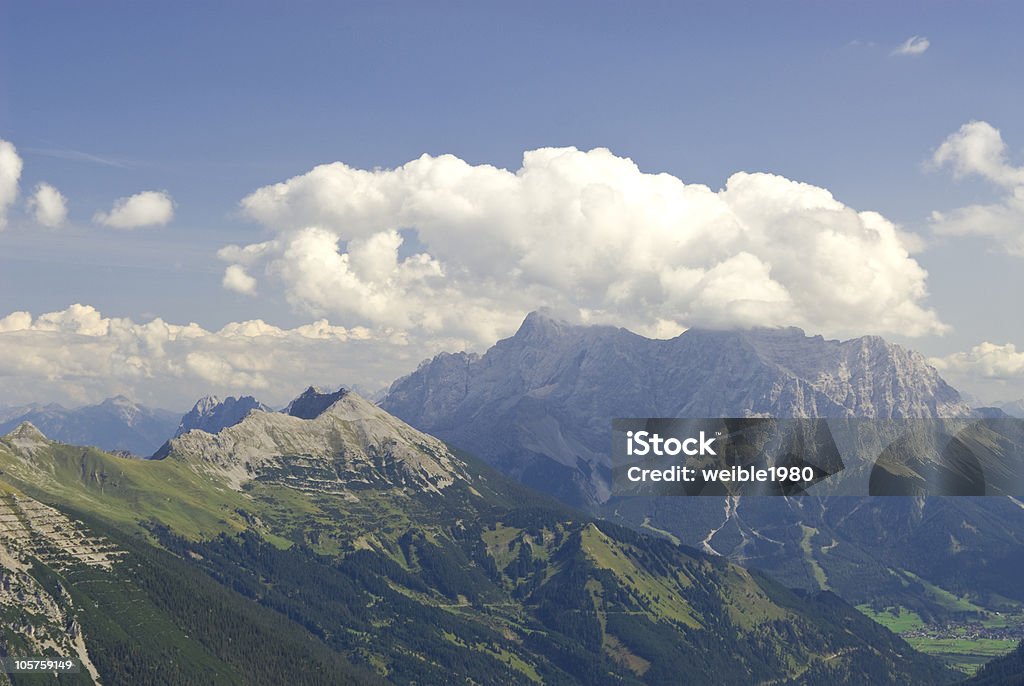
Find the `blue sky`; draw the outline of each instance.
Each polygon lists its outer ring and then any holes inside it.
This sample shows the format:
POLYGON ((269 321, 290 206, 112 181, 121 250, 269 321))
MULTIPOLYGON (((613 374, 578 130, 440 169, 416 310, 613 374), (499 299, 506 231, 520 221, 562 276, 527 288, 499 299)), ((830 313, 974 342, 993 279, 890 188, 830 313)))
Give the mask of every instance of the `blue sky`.
MULTIPOLYGON (((256 190, 336 160, 356 169, 394 168, 427 153, 516 171, 526 150, 546 147, 607 148, 649 173, 662 172, 718 190, 735 171, 768 172, 828 189, 840 202, 857 210, 875 210, 926 241, 914 258, 928 273, 926 306, 951 328, 943 335, 904 336, 892 326, 884 334, 937 357, 963 353, 985 341, 1024 349, 1024 319, 1014 315, 1024 283, 1023 263, 990 236, 937 235, 929 221, 932 212, 1000 201, 1006 191, 975 174, 961 178, 927 164, 938 147, 967 121, 982 120, 1001 132, 1010 164, 1024 164, 1024 92, 1019 86, 1024 48, 1018 37, 1024 10, 1018 3, 289 3, 2 2, 0 6, 0 138, 12 142, 24 163, 19 196, 0 235, 0 317, 20 309, 38 315, 83 302, 107 316, 197 324, 210 330, 254 318, 289 329, 325 316, 333 326, 402 327, 307 304, 293 288, 262 278, 257 298, 223 288, 220 247, 272 240, 276 228, 240 211, 238 202, 256 190), (164 191, 174 200, 173 219, 163 225, 120 231, 93 222, 94 214, 144 189, 164 191), (39 228, 24 202, 40 180, 53 185, 67 198, 68 220, 58 229, 39 228), (911 36, 926 37, 929 48, 917 55, 893 54, 911 36)), ((999 381, 976 387, 994 395, 1024 396, 1013 358, 999 381)), ((393 377, 439 345, 467 337, 437 330, 431 340, 395 364, 393 377)), ((85 398, 100 385, 74 391, 85 398)))

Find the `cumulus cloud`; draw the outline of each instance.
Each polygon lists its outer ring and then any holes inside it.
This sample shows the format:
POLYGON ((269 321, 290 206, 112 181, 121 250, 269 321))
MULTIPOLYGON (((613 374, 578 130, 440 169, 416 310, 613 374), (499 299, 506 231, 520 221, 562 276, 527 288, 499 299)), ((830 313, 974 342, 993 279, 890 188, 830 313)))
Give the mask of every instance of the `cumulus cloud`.
POLYGON ((28 203, 29 210, 33 213, 36 223, 49 228, 57 228, 63 225, 67 218, 67 199, 59 190, 47 183, 42 182, 37 185, 33 194, 28 203))
POLYGON ((107 317, 91 306, 77 304, 60 311, 33 316, 30 312, 14 312, 0 318, 0 384, 4 389, 4 404, 49 400, 91 402, 120 393, 161 406, 186 408, 204 393, 235 394, 251 392, 270 404, 282 404, 311 382, 332 386, 356 384, 373 389, 393 380, 397 370, 409 371, 422 359, 423 351, 410 349, 403 338, 388 331, 339 327, 322 320, 287 330, 260 320, 232 323, 214 332, 193 324, 171 324, 159 318, 140 324, 129 319, 107 317))
POLYGON ((999 130, 985 121, 973 121, 965 124, 943 142, 935 152, 931 161, 937 167, 950 169, 956 178, 978 176, 1003 191, 1003 197, 996 203, 971 205, 944 212, 936 211, 932 213, 931 224, 935 233, 947 235, 981 235, 990 237, 1012 254, 1024 256, 1024 166, 1015 166, 1008 160, 1007 147, 999 130))
POLYGON ((930 46, 930 42, 926 37, 915 35, 909 38, 893 50, 892 54, 902 56, 919 56, 928 50, 930 46))
POLYGON ((237 264, 227 266, 222 282, 222 286, 229 290, 248 295, 255 295, 256 281, 254 278, 247 274, 244 267, 237 264))
POLYGON ((972 373, 986 378, 1001 379, 1024 378, 1024 351, 1018 351, 1013 343, 999 344, 984 342, 965 352, 959 352, 945 357, 932 359, 933 365, 942 372, 946 370, 959 373, 972 373))
POLYGON ((166 192, 158 191, 144 191, 134 195, 116 200, 110 212, 97 212, 93 218, 94 222, 113 228, 122 229, 132 229, 147 226, 165 225, 173 218, 174 206, 172 199, 166 192))
POLYGON ((983 342, 964 352, 958 352, 942 357, 933 358, 928 361, 937 369, 955 386, 982 398, 992 399, 1010 396, 1019 398, 1024 384, 1024 350, 1019 351, 1013 343, 999 344, 983 342))
POLYGON ((512 332, 526 313, 541 306, 584 321, 610 322, 642 331, 677 332, 691 326, 799 325, 817 332, 836 334, 874 332, 922 335, 945 330, 936 313, 926 307, 926 273, 910 255, 898 227, 876 212, 858 212, 835 199, 827 190, 770 174, 737 173, 718 191, 668 175, 642 173, 632 161, 604 149, 546 148, 526 152, 518 171, 471 164, 451 155, 423 156, 393 170, 361 170, 338 162, 317 167, 300 176, 255 191, 241 201, 242 212, 275 232, 272 241, 224 248, 219 256, 232 264, 260 265, 296 308, 346 324, 385 327, 407 332, 416 340, 445 339, 478 348, 512 332))
POLYGON ((14 145, 6 140, 0 139, 0 231, 6 227, 7 219, 7 211, 17 198, 19 186, 18 184, 23 166, 22 160, 18 154, 14 145))

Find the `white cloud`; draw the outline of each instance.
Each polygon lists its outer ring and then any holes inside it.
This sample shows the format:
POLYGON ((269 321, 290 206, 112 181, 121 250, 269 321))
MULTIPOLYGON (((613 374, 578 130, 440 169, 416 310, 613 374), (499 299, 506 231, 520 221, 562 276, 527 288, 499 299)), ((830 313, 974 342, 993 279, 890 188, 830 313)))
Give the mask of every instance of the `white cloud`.
POLYGON ((941 371, 949 371, 959 373, 971 373, 985 378, 1000 379, 1018 378, 1024 380, 1024 351, 1018 351, 1013 343, 999 344, 984 342, 965 352, 954 353, 945 357, 931 359, 932 364, 941 371))
POLYGON ((63 225, 67 218, 67 199, 59 190, 47 183, 41 182, 36 186, 34 194, 28 201, 28 208, 33 212, 35 220, 38 224, 50 228, 57 228, 63 225))
POLYGON ((999 344, 983 342, 964 352, 958 352, 942 357, 933 358, 928 361, 949 381, 956 387, 990 401, 995 398, 1020 397, 1021 389, 1024 385, 1024 350, 1018 351, 1013 343, 999 344))
POLYGON ((309 383, 359 385, 373 389, 388 383, 400 372, 412 370, 425 354, 424 349, 411 349, 389 331, 334 326, 325 320, 285 330, 258 319, 229 324, 214 332, 194 324, 176 325, 157 319, 141 324, 126 318, 105 317, 93 307, 78 304, 61 311, 32 316, 29 312, 15 312, 0 318, 0 384, 4 389, 4 404, 50 400, 91 402, 120 393, 160 406, 186 408, 205 393, 233 394, 252 393, 271 404, 283 404, 309 383))
POLYGON ((933 155, 933 163, 940 167, 944 166, 952 168, 956 177, 976 175, 1002 187, 1012 188, 1024 185, 1024 167, 1015 167, 1007 161, 1007 148, 1000 131, 986 121, 971 121, 961 126, 959 130, 946 138, 933 155))
POLYGON ((930 46, 930 42, 926 37, 914 35, 909 38, 892 51, 892 55, 909 56, 917 56, 922 54, 928 50, 930 46))
POLYGON ((173 218, 174 206, 172 199, 166 192, 156 191, 144 191, 131 196, 118 199, 114 204, 110 212, 97 212, 93 218, 94 222, 110 227, 120 229, 132 229, 146 226, 165 225, 173 218))
POLYGON ((287 181, 258 189, 240 202, 244 213, 275 231, 274 240, 245 247, 227 246, 219 256, 232 264, 261 265, 296 308, 346 324, 394 328, 419 341, 444 339, 479 348, 513 332, 527 311, 546 306, 564 315, 646 331, 678 331, 691 326, 797 325, 827 334, 876 332, 918 335, 941 332, 946 328, 926 305, 926 273, 909 254, 899 228, 876 212, 858 212, 837 201, 827 190, 769 174, 736 173, 719 192, 666 174, 645 174, 631 161, 603 149, 545 148, 525 153, 522 167, 513 172, 486 165, 471 165, 454 156, 423 156, 393 170, 360 170, 339 162, 321 166, 287 181), (421 251, 409 255, 403 236, 413 230, 421 251))
POLYGON ((936 211, 932 213, 932 228, 936 233, 946 235, 979 235, 992 237, 1011 254, 1024 256, 1024 166, 1015 166, 1007 159, 1007 147, 998 129, 983 121, 973 121, 965 124, 955 133, 946 138, 933 155, 932 162, 935 166, 951 169, 955 177, 978 176, 1004 191, 1001 201, 990 204, 976 204, 944 212, 936 211))
POLYGON ((18 184, 23 165, 22 160, 17 153, 15 146, 6 140, 0 139, 0 231, 6 227, 7 211, 18 196, 18 184))
POLYGON ((227 289, 240 293, 250 295, 255 294, 256 284, 256 280, 247 274, 243 266, 236 264, 227 266, 222 282, 222 286, 227 289))

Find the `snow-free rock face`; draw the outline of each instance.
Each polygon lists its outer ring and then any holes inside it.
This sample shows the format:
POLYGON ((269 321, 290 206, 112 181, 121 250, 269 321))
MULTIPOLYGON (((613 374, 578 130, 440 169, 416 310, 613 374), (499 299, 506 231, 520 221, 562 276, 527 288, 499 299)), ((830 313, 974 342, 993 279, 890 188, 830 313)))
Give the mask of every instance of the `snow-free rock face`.
POLYGON ((513 337, 498 342, 484 356, 441 354, 393 384, 381 406, 409 423, 480 456, 531 485, 578 503, 604 500, 607 496, 610 420, 617 417, 931 417, 970 416, 970 409, 921 355, 872 336, 843 341, 809 337, 797 328, 738 331, 690 330, 671 340, 651 340, 617 327, 573 325, 532 312, 513 337))
POLYGON ((333 393, 327 393, 316 387, 310 386, 300 395, 290 402, 283 412, 291 416, 303 419, 311 419, 316 418, 349 392, 345 387, 333 393))
POLYGON ((223 429, 238 423, 253 411, 271 412, 270 408, 251 396, 235 397, 228 397, 222 400, 215 396, 203 396, 187 414, 182 417, 175 435, 178 436, 191 430, 196 429, 211 433, 216 433, 223 429))
POLYGON ((251 481, 277 482, 300 489, 333 492, 347 492, 354 486, 393 487, 435 492, 466 476, 463 463, 454 457, 442 441, 418 431, 354 393, 345 391, 335 401, 311 418, 276 412, 251 412, 242 421, 215 434, 199 431, 190 431, 169 441, 157 454, 158 458, 190 460, 196 469, 213 472, 236 489, 251 481))
POLYGON ((12 447, 25 453, 30 454, 35 450, 47 447, 49 444, 47 437, 30 422, 24 421, 13 430, 6 434, 2 438, 9 442, 12 447))

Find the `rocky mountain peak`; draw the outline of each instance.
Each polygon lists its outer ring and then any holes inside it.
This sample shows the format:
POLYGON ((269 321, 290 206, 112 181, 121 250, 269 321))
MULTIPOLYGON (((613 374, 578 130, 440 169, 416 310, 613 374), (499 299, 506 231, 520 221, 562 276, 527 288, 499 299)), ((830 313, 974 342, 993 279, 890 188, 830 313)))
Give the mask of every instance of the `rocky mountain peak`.
POLYGON ((28 440, 42 442, 48 442, 49 440, 42 432, 29 421, 23 421, 13 430, 3 437, 14 440, 28 440))
POLYGON ((113 397, 106 399, 100 403, 99 407, 118 417, 131 427, 141 413, 141 408, 130 399, 123 395, 118 395, 113 397))
POLYGON ((343 387, 332 393, 325 392, 318 387, 310 386, 301 394, 289 403, 283 412, 291 416, 303 419, 314 419, 324 412, 340 399, 349 394, 349 390, 343 387))
POLYGON ((205 395, 198 400, 193 407, 192 410, 204 414, 209 413, 214 408, 222 403, 221 399, 215 395, 205 395))
POLYGON ((484 458, 519 479, 577 503, 600 502, 608 495, 610 421, 617 417, 922 417, 971 416, 971 410, 920 354, 871 336, 842 341, 809 335, 797 328, 733 330, 691 329, 670 340, 654 340, 615 327, 574 325, 532 312, 514 336, 499 342, 478 359, 454 356, 439 357, 394 384, 380 405, 416 427, 484 458), (567 492, 583 491, 581 499, 567 492))
POLYGON ((196 429, 212 433, 216 433, 229 426, 235 425, 253 411, 271 412, 270 408, 252 396, 232 397, 230 396, 221 401, 216 395, 208 395, 199 399, 191 410, 181 418, 175 437, 192 430, 196 429))
POLYGON ((250 412, 241 421, 214 434, 201 431, 190 431, 168 441, 155 457, 188 460, 198 469, 215 473, 217 477, 235 488, 254 480, 277 483, 305 490, 345 493, 363 487, 406 488, 418 491, 436 492, 467 476, 464 464, 452 454, 442 441, 416 430, 357 394, 346 390, 325 394, 311 387, 293 402, 296 412, 250 412))
POLYGON ((543 310, 529 312, 513 337, 519 339, 543 339, 553 336, 558 336, 571 326, 568 322, 555 318, 549 311, 543 310))
POLYGON ((1 439, 16 451, 25 454, 30 455, 39 450, 45 450, 50 444, 49 439, 37 428, 32 423, 27 421, 23 421, 14 429, 1 438, 1 439))

